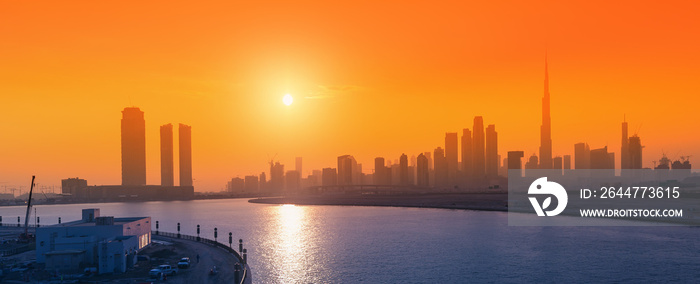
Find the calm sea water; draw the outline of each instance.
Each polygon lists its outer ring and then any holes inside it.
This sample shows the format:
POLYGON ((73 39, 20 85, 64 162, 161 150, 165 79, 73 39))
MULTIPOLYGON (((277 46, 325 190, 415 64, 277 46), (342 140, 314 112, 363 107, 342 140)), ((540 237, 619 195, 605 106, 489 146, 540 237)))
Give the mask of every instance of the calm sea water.
MULTIPOLYGON (((245 241, 255 283, 454 283, 477 282, 664 282, 672 281, 697 282, 700 277, 700 246, 697 241, 700 230, 696 227, 508 227, 506 213, 452 210, 368 207, 302 206, 249 204, 246 200, 198 200, 178 202, 117 203, 36 206, 43 225, 56 223, 59 216, 65 221, 79 219, 81 208, 100 208, 103 216, 150 216, 160 222, 160 230, 175 232, 180 221, 182 233, 195 235, 197 223, 202 227, 202 236, 213 238, 214 227, 218 228, 220 242, 228 244, 228 232, 233 232, 234 247, 240 237, 245 241)), ((24 216, 24 207, 0 207, 0 213, 5 223, 16 223, 18 216, 24 216)))

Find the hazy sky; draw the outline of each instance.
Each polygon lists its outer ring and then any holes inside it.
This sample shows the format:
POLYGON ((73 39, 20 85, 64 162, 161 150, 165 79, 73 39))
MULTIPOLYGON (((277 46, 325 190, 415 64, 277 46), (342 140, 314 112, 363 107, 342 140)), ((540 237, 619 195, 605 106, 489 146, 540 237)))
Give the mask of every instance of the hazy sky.
POLYGON ((486 125, 495 123, 502 157, 507 151, 524 150, 526 157, 538 151, 545 50, 549 53, 553 155, 573 154, 573 143, 586 142, 593 148, 607 146, 616 153, 619 166, 620 124, 625 113, 632 133, 640 134, 644 146, 644 166, 649 167, 665 152, 671 159, 688 154, 700 159, 700 121, 697 116, 700 67, 698 1, 666 1, 646 4, 639 1, 434 1, 347 1, 342 5, 328 1, 201 1, 195 2, 164 1, 2 1, 0 11, 0 187, 28 186, 33 173, 42 185, 60 184, 61 178, 82 177, 90 184, 119 184, 121 180, 120 147, 120 121, 122 108, 135 105, 146 113, 148 184, 160 183, 159 125, 181 122, 192 126, 194 183, 197 191, 219 191, 230 178, 268 171, 267 160, 276 154, 287 170, 293 169, 296 155, 304 158, 304 175, 323 167, 335 167, 337 155, 353 154, 367 173, 372 172, 374 156, 382 156, 392 161, 405 152, 409 157, 444 145, 444 134, 471 127, 474 115, 482 115, 486 125), (288 92, 296 99, 290 107, 282 105, 282 96, 288 92))

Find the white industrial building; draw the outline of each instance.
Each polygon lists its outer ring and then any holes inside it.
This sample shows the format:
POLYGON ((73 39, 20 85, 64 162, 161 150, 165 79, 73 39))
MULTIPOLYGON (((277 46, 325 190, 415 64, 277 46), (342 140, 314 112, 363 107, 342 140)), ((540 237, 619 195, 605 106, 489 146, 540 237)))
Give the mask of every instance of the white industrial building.
POLYGON ((136 254, 151 242, 151 217, 115 218, 111 216, 101 218, 99 209, 83 209, 81 220, 37 228, 36 237, 36 255, 37 263, 46 263, 46 268, 68 272, 81 270, 86 267, 97 267, 100 274, 109 273, 123 273, 136 262, 136 254))

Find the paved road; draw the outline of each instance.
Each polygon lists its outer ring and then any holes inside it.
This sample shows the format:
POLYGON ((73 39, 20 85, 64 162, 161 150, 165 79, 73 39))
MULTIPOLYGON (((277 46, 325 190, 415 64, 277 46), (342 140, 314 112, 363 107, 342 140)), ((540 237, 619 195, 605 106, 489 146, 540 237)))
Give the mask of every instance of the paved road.
POLYGON ((234 264, 239 261, 236 257, 224 250, 210 245, 192 241, 173 239, 160 236, 153 236, 154 239, 161 239, 172 243, 180 249, 181 253, 190 257, 192 264, 190 268, 181 270, 177 275, 169 277, 165 282, 170 283, 233 283, 234 275, 234 264), (215 275, 209 275, 209 270, 215 266, 218 268, 219 273, 215 275), (199 264, 196 257, 198 253, 200 257, 199 264))

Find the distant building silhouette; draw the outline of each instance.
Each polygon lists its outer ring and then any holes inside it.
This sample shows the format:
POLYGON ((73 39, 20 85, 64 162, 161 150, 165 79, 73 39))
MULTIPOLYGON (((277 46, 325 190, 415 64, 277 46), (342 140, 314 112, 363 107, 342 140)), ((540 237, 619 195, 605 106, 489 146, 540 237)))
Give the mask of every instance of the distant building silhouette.
POLYGON ((300 188, 300 182, 301 178, 299 173, 295 170, 293 171, 287 171, 285 177, 285 188, 287 192, 296 193, 300 188))
POLYGON ((145 124, 144 113, 139 108, 133 107, 127 107, 122 111, 121 128, 121 139, 122 185, 146 185, 146 165, 145 130, 145 124))
POLYGON ((325 186, 333 186, 337 185, 337 173, 335 168, 323 168, 322 171, 322 185, 325 186))
POLYGON ((524 156, 524 152, 522 151, 509 151, 507 161, 508 159, 508 168, 509 170, 514 169, 522 169, 522 159, 524 156))
POLYGON ((180 186, 193 186, 192 171, 192 161, 191 138, 191 126, 180 123, 179 126, 179 170, 180 186))
POLYGON ((168 124, 160 126, 160 136, 161 170, 161 185, 166 186, 174 186, 174 174, 173 141, 173 128, 172 124, 168 124))
POLYGON ((658 161, 658 164, 653 168, 656 170, 669 170, 671 165, 671 160, 667 158, 668 157, 664 154, 662 154, 662 158, 658 161))
POLYGON ((417 158, 415 155, 411 155, 409 162, 410 161, 408 169, 408 181, 410 185, 417 185, 417 177, 416 179, 417 173, 417 158))
POLYGON ((615 164, 614 153, 607 151, 607 146, 597 149, 590 150, 590 169, 615 169, 615 164))
POLYGON ((401 183, 401 170, 400 163, 396 163, 392 165, 391 164, 390 170, 392 179, 391 184, 394 185, 400 185, 401 183))
POLYGON ((409 185, 408 161, 408 158, 406 154, 402 154, 400 157, 400 163, 399 161, 400 169, 400 175, 399 173, 400 179, 400 185, 405 185, 403 186, 409 185))
POLYGON ((508 176, 507 172, 508 170, 508 157, 501 159, 501 155, 498 155, 498 160, 501 161, 501 162, 498 168, 498 176, 502 177, 506 177, 508 176))
MULTIPOLYGON (((683 156, 682 155, 681 160, 677 160, 672 163, 671 164, 671 168, 673 172, 677 172, 684 171, 686 175, 686 176, 683 176, 683 178, 687 177, 689 174, 690 176, 690 171, 692 166, 689 161, 689 156, 683 156)), ((683 175, 678 175, 681 176, 683 175)))
POLYGON ((552 164, 552 169, 555 170, 559 170, 560 173, 563 168, 563 158, 559 156, 552 158, 553 163, 552 164))
POLYGON ((429 172, 429 185, 431 186, 435 186, 434 166, 434 162, 432 152, 427 151, 422 154, 427 158, 428 162, 429 172))
POLYGON ((531 170, 539 169, 539 163, 537 155, 534 154, 530 156, 530 157, 526 163, 525 166, 525 174, 526 176, 531 174, 531 170))
POLYGON ((446 133, 445 138, 445 156, 447 164, 448 182, 450 186, 456 185, 458 180, 457 176, 458 168, 458 163, 459 159, 458 154, 458 133, 446 133))
POLYGON ((295 160, 295 171, 297 171, 298 172, 300 177, 303 176, 302 165, 302 157, 296 157, 295 160))
POLYGON ((462 183, 466 184, 472 175, 473 167, 473 156, 472 135, 471 131, 467 128, 465 128, 462 135, 461 140, 462 158, 461 163, 462 183))
POLYGON ((642 169, 642 149, 641 140, 636 134, 631 137, 628 137, 628 125, 625 118, 622 124, 622 137, 621 157, 620 155, 621 163, 621 169, 623 169, 623 174, 625 169, 642 169))
POLYGON ((563 164, 564 170, 570 170, 571 168, 571 155, 564 155, 563 158, 563 164))
MULTIPOLYGON (((313 169, 312 174, 309 178, 310 179, 309 183, 310 184, 306 186, 321 186, 322 184, 322 171, 320 170, 314 170, 313 169)), ((303 184, 302 187, 304 187, 303 184)))
POLYGON ((391 185, 391 169, 386 166, 386 162, 383 157, 378 157, 374 159, 374 176, 375 184, 387 185, 391 185))
POLYGON ((417 170, 416 168, 417 175, 416 179, 417 181, 417 185, 420 187, 427 187, 430 185, 429 180, 429 171, 428 162, 429 164, 427 157, 423 154, 421 152, 417 158, 417 170))
POLYGON ((387 185, 391 183, 389 179, 391 178, 387 179, 387 175, 388 171, 385 166, 385 159, 382 157, 376 157, 375 159, 374 184, 379 185, 387 185))
POLYGON ((476 183, 478 185, 482 185, 486 174, 485 167, 485 137, 483 123, 483 118, 480 116, 476 116, 474 119, 473 129, 472 150, 473 165, 472 172, 472 183, 476 183))
POLYGON ((447 163, 446 159, 444 155, 444 151, 440 146, 434 150, 434 160, 435 182, 435 186, 440 188, 444 188, 448 186, 448 174, 447 163))
POLYGON ((362 171, 362 164, 360 163, 355 163, 353 167, 353 184, 363 184, 365 175, 364 174, 362 171))
POLYGON ((258 191, 259 187, 259 181, 257 176, 254 175, 244 176, 245 187, 245 191, 248 192, 254 192, 258 191))
POLYGON ((575 169, 590 169, 590 148, 588 144, 586 143, 578 143, 574 145, 575 161, 575 169))
POLYGON ((265 172, 261 172, 261 173, 259 176, 259 189, 265 191, 263 190, 267 190, 267 180, 265 172))
POLYGON ((620 158, 621 165, 621 169, 629 169, 631 168, 630 159, 629 136, 628 138, 628 124, 625 119, 622 123, 621 151, 620 158))
POLYGON ((356 161, 353 156, 349 155, 338 156, 337 162, 338 170, 337 185, 353 185, 356 178, 355 178, 358 166, 356 161))
POLYGON ((433 162, 432 153, 428 151, 427 151, 423 153, 428 160, 428 162, 429 170, 433 170, 433 166, 434 166, 433 162))
POLYGON ((62 188, 61 186, 61 191, 63 195, 69 195, 73 197, 82 198, 81 193, 88 187, 87 180, 78 178, 74 178, 63 179, 61 182, 62 188))
POLYGON ((237 177, 235 177, 230 180, 227 185, 227 189, 229 193, 240 193, 244 191, 245 189, 245 180, 241 178, 237 177))
POLYGON ((498 156, 497 137, 497 133, 495 129, 495 125, 491 124, 486 128, 485 139, 485 168, 486 176, 490 179, 496 178, 498 175, 499 160, 498 156))
POLYGON ((629 165, 628 163, 629 169, 642 169, 642 151, 643 147, 641 144, 641 139, 637 135, 633 135, 635 136, 629 137, 629 151, 628 155, 629 165))
POLYGON ((544 169, 552 169, 552 149, 551 128, 550 105, 549 80, 548 75, 548 68, 547 57, 545 57, 545 68, 544 91, 544 96, 542 100, 542 115, 541 136, 541 140, 539 152, 539 161, 540 165, 539 168, 544 169))
POLYGON ((269 183, 270 190, 275 191, 282 191, 284 188, 284 165, 280 164, 279 162, 275 162, 274 165, 271 161, 270 166, 271 166, 270 173, 271 171, 270 178, 270 185, 269 183))

